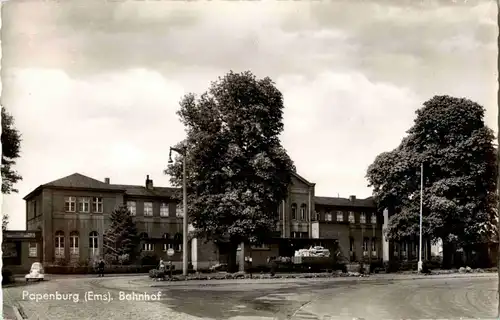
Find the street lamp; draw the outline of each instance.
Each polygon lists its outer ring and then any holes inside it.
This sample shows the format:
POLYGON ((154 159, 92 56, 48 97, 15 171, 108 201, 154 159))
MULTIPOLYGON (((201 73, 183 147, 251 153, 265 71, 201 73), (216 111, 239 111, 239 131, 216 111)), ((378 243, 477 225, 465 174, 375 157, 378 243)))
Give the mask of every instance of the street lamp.
POLYGON ((171 164, 173 163, 172 156, 172 151, 176 152, 182 156, 183 174, 182 172, 183 182, 183 231, 183 274, 186 277, 188 273, 188 254, 187 250, 188 244, 188 232, 187 209, 187 198, 186 175, 186 148, 181 149, 170 147, 169 158, 168 163, 171 164))
POLYGON ((424 172, 423 162, 421 165, 421 180, 420 201, 420 221, 419 225, 420 229, 419 240, 419 251, 418 272, 422 272, 423 267, 422 256, 422 229, 423 209, 423 184, 424 180, 423 176, 424 172))

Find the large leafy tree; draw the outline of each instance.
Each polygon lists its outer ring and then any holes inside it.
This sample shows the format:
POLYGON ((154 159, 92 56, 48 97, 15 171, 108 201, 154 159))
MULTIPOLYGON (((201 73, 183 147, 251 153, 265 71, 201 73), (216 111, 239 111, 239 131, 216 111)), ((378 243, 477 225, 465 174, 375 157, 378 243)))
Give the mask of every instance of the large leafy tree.
MULTIPOLYGON (((190 93, 182 99, 178 114, 186 128, 187 136, 177 147, 186 153, 188 203, 188 216, 199 237, 225 244, 229 249, 229 268, 234 270, 237 245, 242 242, 262 242, 276 230, 277 213, 280 200, 285 198, 294 168, 293 164, 280 142, 279 136, 284 127, 282 120, 284 106, 282 95, 270 78, 258 79, 250 72, 236 73, 231 72, 212 83, 208 91, 198 97, 190 93)), ((180 158, 164 172, 171 176, 172 184, 182 186, 182 162, 180 158)))
POLYGON ((109 260, 116 261, 123 260, 130 261, 134 261, 140 250, 139 246, 140 242, 136 225, 133 220, 130 212, 126 206, 120 206, 111 213, 110 218, 110 225, 103 236, 104 246, 104 253, 109 260))
MULTIPOLYGON (((22 179, 19 173, 14 170, 13 167, 16 163, 16 159, 20 158, 21 135, 14 125, 14 118, 6 110, 2 105, 1 110, 2 134, 1 132, 2 155, 1 166, 2 188, 2 194, 18 193, 18 190, 14 188, 15 183, 16 183, 22 179)), ((2 219, 2 230, 6 230, 8 223, 8 215, 3 212, 2 219)))
POLYGON ((419 109, 413 126, 409 129, 408 134, 395 150, 378 155, 373 163, 368 169, 367 176, 369 183, 374 189, 374 197, 380 209, 389 208, 395 213, 390 217, 387 233, 390 240, 403 240, 419 235, 420 191, 420 165, 424 165, 423 234, 434 240, 443 239, 443 262, 445 267, 450 265, 453 250, 483 241, 485 233, 491 232, 496 214, 496 180, 497 176, 496 151, 493 145, 494 134, 484 123, 484 108, 476 103, 466 99, 447 96, 436 96, 424 103, 423 108, 419 109))

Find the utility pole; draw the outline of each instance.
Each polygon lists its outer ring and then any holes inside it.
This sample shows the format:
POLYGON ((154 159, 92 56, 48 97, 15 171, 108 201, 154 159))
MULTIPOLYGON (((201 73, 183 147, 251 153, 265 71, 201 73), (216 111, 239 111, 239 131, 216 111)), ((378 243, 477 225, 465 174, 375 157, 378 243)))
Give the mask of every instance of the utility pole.
POLYGON ((422 161, 421 168, 421 180, 420 201, 420 215, 419 228, 420 232, 419 237, 419 251, 418 272, 422 272, 423 265, 422 258, 422 230, 423 210, 423 196, 424 170, 424 166, 422 161))
POLYGON ((183 244, 182 248, 183 258, 183 275, 187 277, 188 271, 188 226, 187 203, 187 195, 186 172, 186 148, 180 149, 171 147, 170 150, 169 159, 168 163, 171 164, 173 163, 172 157, 171 155, 173 150, 182 156, 182 170, 183 188, 182 186, 183 192, 183 244))
MULTIPOLYGON (((497 119, 498 128, 497 135, 498 142, 497 145, 497 167, 498 171, 497 176, 497 196, 500 195, 500 86, 497 93, 498 112, 497 119)), ((500 280, 500 201, 497 204, 497 235, 498 243, 497 264, 498 276, 500 280)), ((498 81, 500 84, 500 51, 498 51, 497 62, 498 81)), ((498 281, 498 311, 497 318, 500 318, 500 281, 498 281)), ((497 0, 497 23, 500 27, 500 0, 497 0)), ((500 32, 497 39, 497 49, 500 50, 500 32)))

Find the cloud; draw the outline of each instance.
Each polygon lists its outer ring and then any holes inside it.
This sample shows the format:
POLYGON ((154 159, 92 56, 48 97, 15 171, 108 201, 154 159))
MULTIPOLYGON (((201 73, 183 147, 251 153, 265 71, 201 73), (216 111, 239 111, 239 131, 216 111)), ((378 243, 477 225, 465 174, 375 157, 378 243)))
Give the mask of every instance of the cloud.
POLYGON ((3 103, 15 116, 17 125, 23 134, 22 155, 18 167, 25 180, 19 184, 20 195, 8 196, 3 208, 16 218, 14 226, 23 227, 24 204, 20 198, 38 185, 75 172, 80 172, 99 179, 110 177, 114 182, 144 184, 145 174, 150 174, 158 185, 166 185, 169 179, 162 175, 168 156, 168 148, 184 137, 183 128, 175 114, 180 99, 185 92, 202 93, 212 81, 230 71, 252 70, 258 77, 270 76, 283 93, 285 101, 285 128, 283 142, 302 175, 317 183, 317 194, 369 196, 364 177, 366 168, 378 153, 394 148, 412 123, 415 109, 435 94, 447 94, 471 98, 486 107, 488 124, 496 130, 496 36, 495 3, 491 1, 471 1, 467 3, 426 5, 404 4, 400 1, 355 4, 349 1, 315 3, 290 1, 228 2, 134 2, 91 2, 87 1, 57 2, 11 1, 3 5, 3 103))

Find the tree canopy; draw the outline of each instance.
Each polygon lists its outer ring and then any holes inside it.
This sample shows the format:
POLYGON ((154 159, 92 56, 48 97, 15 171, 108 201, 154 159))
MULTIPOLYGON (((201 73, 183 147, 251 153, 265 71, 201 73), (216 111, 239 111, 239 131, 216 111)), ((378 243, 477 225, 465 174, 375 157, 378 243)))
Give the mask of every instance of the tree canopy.
MULTIPOLYGON (((284 127, 282 120, 283 114, 283 97, 270 78, 258 79, 250 72, 237 73, 231 72, 212 83, 207 92, 198 97, 191 93, 183 97, 178 114, 186 128, 187 138, 176 146, 185 151, 187 172, 188 216, 198 235, 214 241, 228 240, 232 243, 265 241, 276 229, 277 212, 280 201, 285 198, 294 168, 293 163, 282 146, 279 137, 284 127)), ((182 186, 182 163, 180 155, 173 164, 164 172, 171 176, 172 183, 177 186, 182 186)))
POLYGON ((125 256, 128 258, 124 260, 133 261, 136 257, 140 250, 139 245, 140 241, 136 225, 132 218, 131 214, 126 206, 120 206, 111 213, 110 218, 110 225, 103 236, 104 246, 104 253, 109 259, 114 261, 123 260, 125 256))
MULTIPOLYGON (((6 110, 2 105, 1 110, 2 134, 1 132, 2 155, 1 166, 2 188, 2 194, 18 193, 18 190, 14 188, 15 183, 16 183, 22 179, 21 175, 12 168, 16 163, 16 159, 20 158, 21 135, 14 125, 14 118, 6 110)), ((2 230, 6 230, 8 223, 8 214, 3 213, 2 218, 2 230)))
POLYGON ((396 149, 378 155, 367 171, 367 177, 370 186, 374 188, 374 197, 380 209, 390 208, 395 212, 390 218, 387 233, 389 239, 399 240, 418 235, 419 231, 420 197, 420 165, 424 165, 423 216, 423 234, 434 240, 442 239, 444 243, 452 243, 460 247, 482 241, 484 233, 491 232, 496 215, 496 179, 497 175, 496 158, 496 151, 493 144, 494 134, 484 123, 484 108, 478 104, 465 98, 445 96, 436 96, 424 103, 423 107, 416 112, 417 116, 407 135, 396 149))

